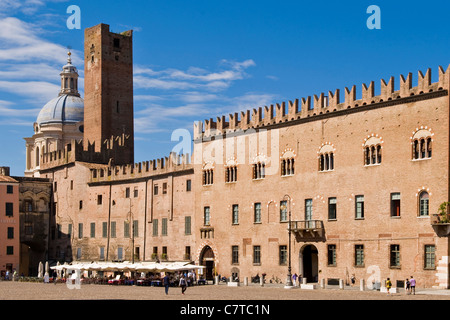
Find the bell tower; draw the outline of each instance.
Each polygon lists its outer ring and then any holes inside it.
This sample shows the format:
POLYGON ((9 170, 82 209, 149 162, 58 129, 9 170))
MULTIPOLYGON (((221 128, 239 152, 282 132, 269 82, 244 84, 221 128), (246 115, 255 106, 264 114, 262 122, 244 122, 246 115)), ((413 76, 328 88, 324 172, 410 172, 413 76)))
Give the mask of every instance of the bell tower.
POLYGON ((101 152, 106 140, 120 137, 124 147, 114 160, 114 164, 134 163, 134 133, 133 110, 133 70, 132 47, 132 30, 119 33, 110 32, 109 25, 100 24, 85 30, 84 57, 85 63, 84 134, 84 148, 95 142, 95 152, 101 152))

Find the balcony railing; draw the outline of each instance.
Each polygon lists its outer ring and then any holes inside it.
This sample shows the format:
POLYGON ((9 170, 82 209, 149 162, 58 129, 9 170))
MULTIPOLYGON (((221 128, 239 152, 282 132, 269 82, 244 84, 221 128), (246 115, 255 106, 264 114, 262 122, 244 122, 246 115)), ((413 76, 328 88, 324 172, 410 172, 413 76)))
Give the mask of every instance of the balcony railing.
POLYGON ((298 242, 303 241, 319 241, 323 240, 325 236, 325 232, 324 225, 322 220, 304 220, 300 221, 291 221, 289 230, 293 232, 298 242))

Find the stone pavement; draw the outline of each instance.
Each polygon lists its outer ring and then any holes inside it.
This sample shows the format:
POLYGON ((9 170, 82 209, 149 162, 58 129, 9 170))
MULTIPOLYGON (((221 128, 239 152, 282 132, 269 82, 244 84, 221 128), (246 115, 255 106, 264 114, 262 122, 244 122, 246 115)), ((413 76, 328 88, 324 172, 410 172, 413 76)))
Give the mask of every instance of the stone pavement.
POLYGON ((328 286, 324 289, 307 290, 298 288, 292 289, 284 289, 283 285, 275 284, 267 284, 263 287, 253 284, 246 286, 230 287, 225 284, 188 287, 185 295, 181 295, 181 288, 171 287, 167 296, 164 293, 164 287, 151 287, 116 285, 106 285, 82 284, 79 289, 74 288, 70 289, 66 284, 53 284, 0 281, 0 300, 122 300, 228 300, 232 301, 243 300, 387 300, 450 300, 450 290, 424 289, 418 288, 415 295, 406 295, 402 288, 399 293, 389 295, 378 291, 360 291, 358 286, 351 287, 347 286, 342 290, 337 286, 328 286))

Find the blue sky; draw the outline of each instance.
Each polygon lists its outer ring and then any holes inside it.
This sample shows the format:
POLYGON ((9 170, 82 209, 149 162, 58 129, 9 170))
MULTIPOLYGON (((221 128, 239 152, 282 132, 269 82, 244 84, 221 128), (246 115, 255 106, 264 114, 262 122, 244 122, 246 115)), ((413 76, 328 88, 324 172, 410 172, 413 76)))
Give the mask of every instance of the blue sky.
POLYGON ((67 45, 72 47, 73 63, 79 68, 81 88, 83 84, 83 29, 102 23, 108 24, 113 32, 134 29, 135 162, 144 161, 166 156, 178 142, 170 140, 174 129, 186 129, 192 132, 193 122, 236 112, 340 89, 342 102, 345 87, 356 85, 358 99, 361 95, 361 85, 375 80, 375 94, 379 93, 380 79, 396 78, 396 90, 399 84, 398 76, 413 72, 413 86, 417 80, 417 72, 432 68, 432 82, 437 81, 439 65, 447 69, 449 64, 450 34, 448 24, 449 0, 431 1, 315 1, 155 0, 146 1, 64 0, 0 0, 0 141, 1 147, 0 166, 11 166, 12 175, 22 176, 25 168, 25 137, 32 137, 32 126, 40 110, 46 102, 57 96, 60 86, 59 73, 66 60, 67 45), (381 29, 369 30, 365 22, 371 15, 365 12, 370 5, 377 5, 381 10, 381 29), (81 8, 81 30, 67 29, 66 22, 70 15, 66 11, 71 4, 81 8))

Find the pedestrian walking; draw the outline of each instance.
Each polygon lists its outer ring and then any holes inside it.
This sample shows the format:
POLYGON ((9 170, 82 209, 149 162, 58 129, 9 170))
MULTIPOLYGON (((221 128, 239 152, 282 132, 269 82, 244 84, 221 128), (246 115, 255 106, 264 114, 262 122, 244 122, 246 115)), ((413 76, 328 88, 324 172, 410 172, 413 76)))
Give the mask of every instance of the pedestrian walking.
POLYGON ((182 295, 184 295, 186 290, 186 286, 187 284, 186 279, 184 275, 185 274, 182 274, 180 280, 179 284, 182 290, 182 295))
POLYGON ((298 277, 298 276, 295 272, 293 276, 292 275, 293 282, 293 286, 296 287, 297 285, 296 286, 296 281, 298 277))
POLYGON ((165 273, 165 275, 163 279, 163 283, 165 290, 165 294, 168 295, 169 288, 170 284, 170 280, 168 274, 169 273, 165 273))
POLYGON ((410 294, 410 282, 408 278, 406 280, 406 286, 405 290, 406 288, 406 293, 407 295, 410 294))
POLYGON ((390 294, 390 290, 392 286, 392 282, 391 282, 390 278, 387 278, 386 282, 386 286, 388 295, 390 294))
POLYGON ((414 276, 411 276, 410 284, 411 290, 411 294, 412 292, 415 296, 415 294, 416 280, 412 277, 414 276))

